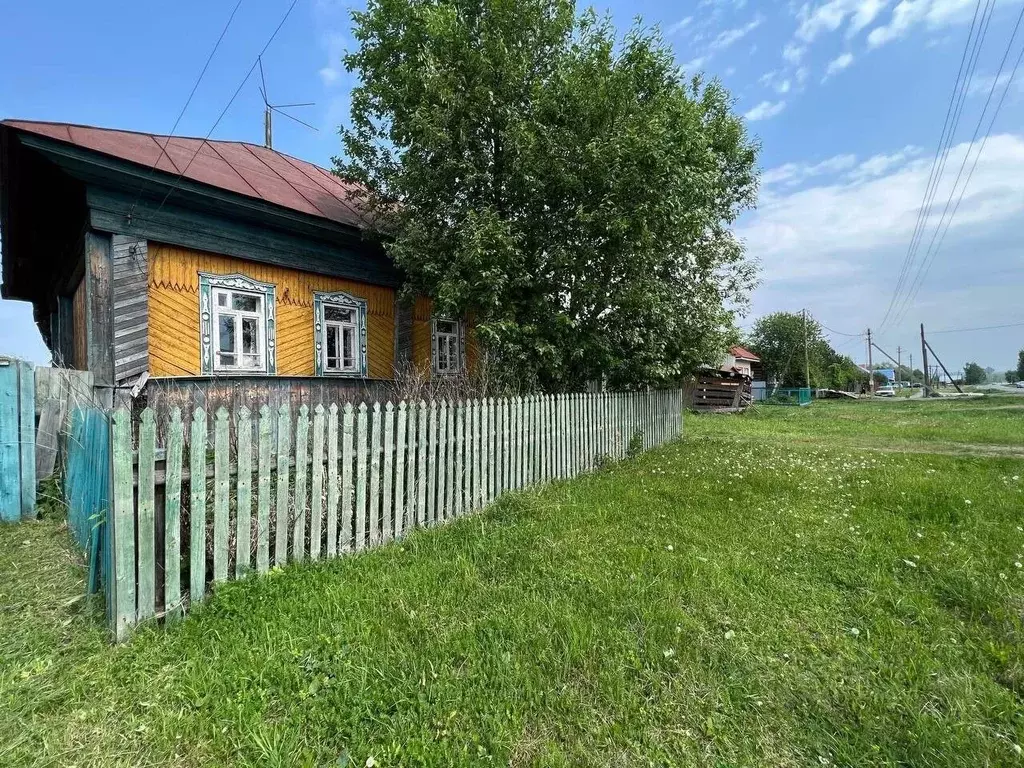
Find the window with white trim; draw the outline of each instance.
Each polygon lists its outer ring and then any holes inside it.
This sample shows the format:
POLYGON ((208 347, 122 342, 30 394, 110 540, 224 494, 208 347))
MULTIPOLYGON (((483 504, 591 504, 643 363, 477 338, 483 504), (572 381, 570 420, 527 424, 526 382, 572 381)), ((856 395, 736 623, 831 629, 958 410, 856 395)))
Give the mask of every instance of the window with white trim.
POLYGON ((243 275, 216 275, 200 273, 201 349, 202 374, 229 373, 275 373, 275 286, 255 281, 243 275))
POLYGON ((213 289, 215 330, 214 371, 263 371, 265 367, 266 342, 265 335, 265 308, 263 296, 245 291, 222 289, 213 289))
POLYGON ((315 375, 352 376, 365 376, 367 370, 366 347, 366 301, 342 292, 314 292, 314 327, 316 360, 315 375))
POLYGON ((461 322, 448 318, 432 318, 432 352, 433 372, 439 375, 449 375, 458 373, 463 370, 464 356, 464 336, 461 322))

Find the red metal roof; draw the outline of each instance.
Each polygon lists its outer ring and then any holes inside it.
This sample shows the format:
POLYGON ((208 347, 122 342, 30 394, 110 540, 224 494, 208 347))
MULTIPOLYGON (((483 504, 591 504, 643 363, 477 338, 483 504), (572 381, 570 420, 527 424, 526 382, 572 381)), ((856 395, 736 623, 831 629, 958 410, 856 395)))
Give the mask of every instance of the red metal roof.
POLYGON ((182 138, 72 124, 14 120, 3 120, 1 125, 43 136, 141 165, 191 180, 349 226, 362 227, 366 222, 348 195, 355 187, 316 165, 261 146, 240 142, 182 138))
POLYGON ((730 348, 729 352, 734 358, 759 362, 760 358, 756 355, 745 348, 737 345, 730 348))

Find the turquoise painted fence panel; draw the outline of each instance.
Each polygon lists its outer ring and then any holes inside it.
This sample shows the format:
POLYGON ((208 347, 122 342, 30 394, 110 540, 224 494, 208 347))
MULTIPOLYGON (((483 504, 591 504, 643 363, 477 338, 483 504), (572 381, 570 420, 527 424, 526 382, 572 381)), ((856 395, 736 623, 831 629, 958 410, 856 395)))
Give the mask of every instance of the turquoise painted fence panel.
POLYGON ((18 404, 18 371, 15 361, 0 360, 0 522, 15 522, 21 519, 20 449, 19 411, 18 404))
POLYGON ((106 523, 109 505, 110 451, 109 423, 106 416, 101 410, 91 407, 77 407, 72 410, 70 418, 71 426, 67 447, 64 493, 68 508, 68 525, 75 542, 88 555, 90 591, 96 592, 106 582, 106 575, 109 571, 106 523))
POLYGON ((35 445, 36 428, 35 421, 35 368, 28 362, 6 358, 0 358, 0 522, 14 522, 35 517, 36 486, 35 445))

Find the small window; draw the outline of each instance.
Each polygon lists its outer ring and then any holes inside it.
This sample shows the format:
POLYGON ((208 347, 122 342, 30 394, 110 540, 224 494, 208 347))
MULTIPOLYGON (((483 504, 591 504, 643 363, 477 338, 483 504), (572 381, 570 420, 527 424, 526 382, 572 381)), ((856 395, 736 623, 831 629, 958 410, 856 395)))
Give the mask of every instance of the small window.
POLYGON ((266 322, 263 296, 233 290, 213 289, 216 300, 215 318, 216 340, 214 354, 214 371, 237 371, 256 372, 265 370, 265 330, 266 322))
POLYGON ((455 374, 463 370, 463 337, 461 323, 455 320, 444 318, 436 318, 432 321, 433 355, 433 368, 435 373, 441 375, 455 374))
POLYGON ((366 376, 366 333, 365 329, 366 301, 339 292, 327 293, 316 292, 314 296, 315 324, 314 329, 316 358, 315 375, 366 376))
POLYGON ((215 275, 200 273, 201 348, 202 373, 275 373, 275 286, 255 281, 243 275, 215 275))

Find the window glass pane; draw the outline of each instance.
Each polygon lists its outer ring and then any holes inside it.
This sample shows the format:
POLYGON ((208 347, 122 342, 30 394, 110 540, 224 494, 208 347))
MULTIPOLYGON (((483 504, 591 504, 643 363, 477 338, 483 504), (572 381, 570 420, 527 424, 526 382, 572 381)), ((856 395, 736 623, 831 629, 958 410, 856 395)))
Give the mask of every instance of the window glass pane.
POLYGON ((438 320, 436 323, 436 331, 439 333, 452 334, 456 333, 456 325, 454 321, 438 320))
POLYGON ((447 371, 449 367, 448 363, 448 359, 450 340, 449 336, 438 336, 438 369, 442 371, 447 371))
POLYGON ((340 307, 329 305, 325 305, 324 310, 325 320, 330 321, 350 323, 355 323, 355 311, 351 309, 345 309, 340 307))
POLYGON ((257 322, 256 318, 242 318, 242 352, 247 353, 254 354, 258 352, 258 337, 257 322))
POLYGON ((219 353, 219 358, 221 366, 231 367, 235 367, 236 363, 236 354, 219 353))
POLYGON ((227 295, 223 292, 217 292, 217 302, 218 306, 223 307, 228 307, 228 299, 227 295))
POLYGON ((347 370, 355 369, 355 329, 352 327, 345 327, 342 332, 343 336, 343 356, 342 367, 347 370))
POLYGON ((326 352, 326 368, 336 370, 339 364, 338 335, 338 328, 335 326, 326 326, 327 339, 326 352))
POLYGON ((242 366, 250 368, 257 368, 261 367, 260 359, 258 354, 242 354, 242 366))
POLYGON ((258 297, 245 294, 234 293, 232 296, 232 309, 247 312, 259 312, 260 301, 258 297))
POLYGON ((218 322, 219 329, 218 338, 218 347, 221 352, 235 352, 235 317, 231 315, 218 315, 218 322))

